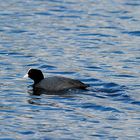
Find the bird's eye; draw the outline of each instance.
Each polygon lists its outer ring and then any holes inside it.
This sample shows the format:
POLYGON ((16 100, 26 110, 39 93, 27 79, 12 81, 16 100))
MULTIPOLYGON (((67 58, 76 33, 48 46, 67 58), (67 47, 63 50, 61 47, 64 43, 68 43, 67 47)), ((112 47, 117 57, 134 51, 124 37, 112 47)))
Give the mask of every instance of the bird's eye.
POLYGON ((31 71, 29 71, 28 74, 31 74, 31 71))

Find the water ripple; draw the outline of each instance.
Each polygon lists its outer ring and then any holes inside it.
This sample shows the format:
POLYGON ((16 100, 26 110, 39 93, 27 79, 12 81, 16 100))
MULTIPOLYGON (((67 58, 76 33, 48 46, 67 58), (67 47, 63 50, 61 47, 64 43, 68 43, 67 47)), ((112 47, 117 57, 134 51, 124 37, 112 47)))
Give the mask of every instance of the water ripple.
POLYGON ((128 34, 134 36, 140 36, 140 31, 131 31, 129 32, 124 32, 122 33, 128 34))

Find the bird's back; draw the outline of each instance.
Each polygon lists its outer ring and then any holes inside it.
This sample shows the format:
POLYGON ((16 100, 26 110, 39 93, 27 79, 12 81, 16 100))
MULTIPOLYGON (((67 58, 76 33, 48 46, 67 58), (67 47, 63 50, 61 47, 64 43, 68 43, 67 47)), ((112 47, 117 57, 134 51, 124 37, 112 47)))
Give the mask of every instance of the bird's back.
POLYGON ((86 89, 87 85, 78 80, 76 80, 69 78, 62 77, 56 76, 52 77, 45 78, 36 85, 36 87, 46 89, 44 90, 51 91, 59 91, 73 88, 82 89, 86 89))

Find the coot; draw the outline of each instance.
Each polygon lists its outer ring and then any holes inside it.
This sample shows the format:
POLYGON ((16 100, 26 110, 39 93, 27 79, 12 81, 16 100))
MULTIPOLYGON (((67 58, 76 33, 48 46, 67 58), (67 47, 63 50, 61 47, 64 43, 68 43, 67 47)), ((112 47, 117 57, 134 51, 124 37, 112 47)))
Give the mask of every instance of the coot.
POLYGON ((44 76, 41 70, 35 69, 29 69, 29 71, 27 73, 24 77, 28 77, 32 79, 34 82, 33 87, 36 88, 40 88, 50 92, 54 92, 61 91, 69 89, 85 89, 89 86, 87 85, 82 82, 78 80, 73 79, 59 76, 56 76, 44 78, 44 76))

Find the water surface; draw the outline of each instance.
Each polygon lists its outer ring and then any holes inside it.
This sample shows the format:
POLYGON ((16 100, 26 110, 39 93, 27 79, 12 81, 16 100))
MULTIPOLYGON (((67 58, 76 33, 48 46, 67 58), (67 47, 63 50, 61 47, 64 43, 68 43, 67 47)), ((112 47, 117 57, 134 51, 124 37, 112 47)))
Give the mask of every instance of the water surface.
POLYGON ((140 95, 140 41, 140 0, 123 0, 125 1, 115 0, 104 1, 96 0, 90 0, 86 1, 78 0, 34 0, 21 1, 17 0, 5 0, 0 2, 0 93, 1 102, 0 105, 0 140, 7 140, 25 139, 34 140, 58 140, 62 139, 69 140, 76 140, 83 139, 88 140, 97 139, 108 139, 112 140, 121 139, 140 139, 140 95), (61 75, 81 80, 90 85, 89 91, 70 91, 65 95, 46 95, 36 96, 30 95, 32 80, 23 80, 22 78, 29 68, 37 68, 42 70, 46 77, 48 76, 61 75))

